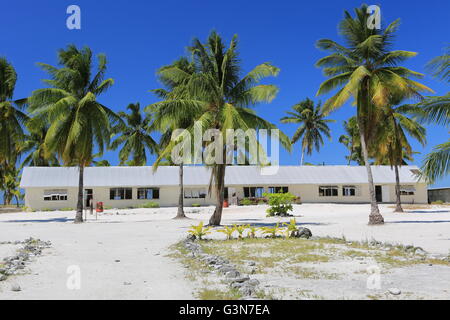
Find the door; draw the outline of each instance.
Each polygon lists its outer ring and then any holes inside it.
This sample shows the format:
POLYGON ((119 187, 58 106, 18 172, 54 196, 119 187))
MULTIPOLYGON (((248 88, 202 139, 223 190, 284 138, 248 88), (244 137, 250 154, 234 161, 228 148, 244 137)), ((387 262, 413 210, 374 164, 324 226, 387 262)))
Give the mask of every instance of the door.
POLYGON ((382 196, 382 186, 377 185, 375 186, 376 200, 377 202, 381 203, 383 199, 382 196))
POLYGON ((90 207, 90 200, 93 199, 93 189, 85 189, 85 208, 86 208, 90 207))

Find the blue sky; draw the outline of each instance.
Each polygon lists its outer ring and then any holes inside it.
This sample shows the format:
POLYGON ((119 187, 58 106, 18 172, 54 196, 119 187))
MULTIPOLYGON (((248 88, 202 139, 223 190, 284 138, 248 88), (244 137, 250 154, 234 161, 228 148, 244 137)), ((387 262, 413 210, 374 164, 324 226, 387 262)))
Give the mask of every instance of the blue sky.
MULTIPOLYGON (((234 34, 239 34, 239 47, 244 71, 250 71, 255 65, 268 61, 282 69, 279 76, 269 80, 280 87, 279 95, 271 104, 257 106, 258 114, 278 124, 279 120, 290 107, 306 97, 324 101, 327 97, 314 97, 319 85, 325 78, 313 64, 325 54, 314 47, 315 40, 329 38, 341 41, 337 31, 337 25, 343 15, 344 9, 351 10, 360 5, 362 1, 302 1, 230 0, 226 2, 207 0, 125 1, 121 0, 109 1, 101 0, 91 1, 71 0, 9 1, 1 0, 2 18, 0 54, 12 62, 19 75, 15 94, 15 98, 27 97, 33 90, 43 87, 41 80, 47 77, 36 65, 38 61, 56 65, 56 51, 70 43, 89 46, 97 53, 105 53, 109 59, 107 76, 115 79, 115 85, 106 93, 98 99, 115 111, 122 110, 131 102, 140 102, 143 107, 157 100, 148 90, 160 87, 154 72, 161 66, 169 63, 185 53, 185 49, 194 37, 205 39, 211 30, 216 29, 228 42, 234 34), (73 3, 81 7, 81 30, 67 30, 66 25, 66 8, 73 3)), ((450 1, 444 0, 412 1, 379 1, 370 3, 380 5, 382 12, 382 22, 386 24, 400 17, 402 22, 393 48, 419 52, 418 56, 410 60, 405 66, 424 73, 424 66, 432 58, 443 53, 443 47, 448 44, 450 1)), ((329 117, 338 121, 331 125, 333 139, 325 144, 319 153, 306 157, 305 161, 313 163, 346 164, 346 150, 337 140, 343 132, 342 121, 354 115, 356 109, 347 104, 329 117)), ((448 141, 448 131, 444 127, 428 126, 428 145, 424 148, 413 142, 414 149, 422 153, 414 158, 418 165, 434 145, 448 141)), ((449 91, 448 84, 441 83, 427 76, 422 81, 441 95, 449 91)), ((298 164, 300 160, 299 146, 290 154, 282 150, 281 164, 298 164)), ((118 163, 117 152, 107 152, 105 156, 113 165, 118 163)), ((295 129, 295 125, 280 125, 281 129, 291 136, 295 129)), ((450 176, 437 182, 435 186, 450 186, 450 176)))

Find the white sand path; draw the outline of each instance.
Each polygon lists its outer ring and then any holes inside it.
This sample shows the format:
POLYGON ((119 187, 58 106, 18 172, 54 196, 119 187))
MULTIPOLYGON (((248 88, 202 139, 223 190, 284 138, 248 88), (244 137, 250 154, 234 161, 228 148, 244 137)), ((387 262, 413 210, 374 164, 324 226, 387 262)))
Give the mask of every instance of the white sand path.
MULTIPOLYGON (((75 216, 73 212, 20 213, 0 214, 0 241, 22 240, 31 236, 37 238, 52 241, 52 248, 44 250, 44 254, 28 265, 29 274, 11 277, 6 281, 0 283, 0 299, 193 299, 193 286, 184 276, 184 269, 179 263, 166 256, 168 247, 184 237, 189 226, 201 220, 206 222, 213 208, 201 208, 199 213, 187 214, 194 219, 180 221, 171 219, 175 214, 176 208, 109 210, 112 214, 100 216, 97 221, 90 220, 82 225, 74 225, 71 220, 75 216), (81 273, 81 290, 68 290, 66 284, 68 277, 67 268, 72 265, 80 266, 81 273), (23 289, 19 292, 10 292, 10 285, 17 282, 23 289), (113 214, 118 211, 120 215, 113 214)), ((310 228, 315 235, 339 237, 343 235, 350 240, 376 239, 382 241, 415 245, 433 253, 448 254, 450 247, 450 207, 436 207, 426 210, 414 210, 408 213, 395 214, 386 206, 380 206, 387 222, 384 226, 367 226, 369 205, 304 204, 295 208, 294 215, 298 216, 296 221, 310 228)), ((265 217, 265 206, 252 206, 225 209, 223 224, 237 223, 241 224, 254 223, 264 225, 273 224, 281 219, 265 217)), ((218 238, 224 235, 216 233, 218 238)))

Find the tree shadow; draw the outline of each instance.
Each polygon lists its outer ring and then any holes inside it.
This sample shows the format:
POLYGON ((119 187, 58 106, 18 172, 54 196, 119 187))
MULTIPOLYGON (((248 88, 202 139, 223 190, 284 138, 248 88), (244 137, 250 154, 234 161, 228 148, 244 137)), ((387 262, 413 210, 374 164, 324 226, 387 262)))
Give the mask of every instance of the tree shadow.
POLYGON ((72 218, 69 219, 69 218, 63 217, 65 218, 60 218, 42 219, 22 220, 7 220, 2 222, 11 223, 19 223, 36 222, 40 223, 55 222, 72 222, 75 220, 72 218))
POLYGON ((450 210, 428 210, 430 211, 422 210, 414 210, 412 211, 406 211, 404 212, 411 213, 450 213, 450 210))
POLYGON ((388 224, 402 224, 400 223, 410 224, 414 223, 421 224, 440 223, 450 223, 450 220, 430 220, 426 221, 414 220, 403 220, 401 221, 389 221, 385 223, 388 224))
MULTIPOLYGON (((246 222, 251 225, 257 227, 273 227, 278 223, 276 222, 258 222, 258 219, 237 219, 232 221, 240 222, 246 222)), ((328 223, 308 222, 298 222, 297 220, 297 225, 302 226, 319 226, 330 225, 334 223, 328 223)), ((278 224, 281 226, 281 223, 278 224)))

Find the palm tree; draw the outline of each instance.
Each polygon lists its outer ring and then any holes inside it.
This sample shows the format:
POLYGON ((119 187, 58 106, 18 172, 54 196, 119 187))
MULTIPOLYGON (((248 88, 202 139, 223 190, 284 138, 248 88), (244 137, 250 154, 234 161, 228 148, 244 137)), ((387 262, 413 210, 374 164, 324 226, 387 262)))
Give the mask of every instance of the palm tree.
POLYGON ((92 161, 93 165, 97 167, 107 167, 111 166, 110 162, 108 160, 104 159, 102 160, 96 161, 92 161))
MULTIPOLYGON (((278 75, 279 69, 268 63, 264 63, 256 67, 245 76, 240 78, 241 67, 237 51, 237 36, 233 37, 227 49, 221 38, 216 32, 211 32, 206 43, 202 43, 197 39, 193 40, 193 45, 189 48, 192 55, 195 72, 189 73, 175 67, 164 70, 164 75, 180 84, 178 97, 157 103, 155 107, 164 107, 166 113, 171 115, 176 119, 182 119, 188 116, 195 118, 203 130, 207 128, 216 129, 220 132, 223 143, 222 158, 226 160, 226 139, 227 129, 241 129, 245 131, 250 128, 255 129, 276 129, 275 125, 257 116, 255 112, 250 107, 262 102, 271 102, 278 92, 278 88, 273 85, 263 85, 258 83, 265 77, 278 75)), ((211 166, 211 181, 209 190, 211 194, 213 187, 216 197, 216 208, 209 221, 209 225, 220 225, 222 213, 224 196, 224 183, 226 164, 214 162, 211 166)), ((281 133, 281 143, 290 150, 290 142, 288 137, 281 133)), ((159 158, 163 158, 173 149, 174 141, 162 153, 159 158)))
POLYGON ((147 150, 152 154, 157 152, 157 144, 150 135, 151 127, 151 119, 147 116, 143 117, 140 110, 140 103, 130 104, 126 107, 131 113, 119 112, 118 115, 124 120, 113 128, 113 133, 119 136, 112 142, 110 148, 115 151, 121 144, 123 146, 119 153, 120 165, 128 164, 126 165, 137 166, 144 166, 147 162, 147 150), (132 157, 132 161, 128 161, 130 157, 132 157))
POLYGON ((44 81, 51 87, 34 91, 29 99, 29 110, 32 116, 50 125, 45 138, 45 147, 48 152, 54 152, 58 154, 65 165, 77 165, 79 169, 79 178, 77 208, 75 223, 83 222, 83 186, 84 168, 92 163, 94 146, 102 153, 109 143, 111 122, 119 120, 118 116, 108 108, 97 101, 97 96, 103 93, 114 83, 113 79, 104 79, 107 61, 104 54, 98 54, 98 71, 92 76, 93 59, 91 50, 87 47, 79 49, 74 45, 70 45, 65 49, 59 50, 58 55, 60 68, 42 63, 38 63, 52 78, 44 81))
POLYGON ((426 129, 413 118, 406 116, 412 113, 412 107, 408 105, 387 108, 382 123, 378 129, 378 138, 372 147, 373 149, 372 154, 376 160, 375 164, 388 164, 395 168, 396 185, 395 189, 396 195, 396 207, 394 212, 403 212, 401 204, 399 167, 406 163, 405 158, 411 159, 413 152, 406 133, 411 137, 415 139, 424 147, 426 143, 426 129))
POLYGON ((345 10, 344 17, 339 26, 340 34, 346 39, 347 47, 328 39, 322 39, 317 42, 317 48, 333 52, 331 54, 319 60, 316 65, 323 68, 324 74, 330 78, 322 83, 316 95, 322 95, 336 88, 340 88, 324 105, 324 112, 330 112, 340 107, 353 96, 357 109, 356 114, 360 133, 361 147, 367 173, 371 203, 371 211, 369 217, 369 225, 383 224, 384 220, 377 205, 371 167, 369 163, 368 144, 373 138, 373 134, 379 123, 380 109, 387 105, 392 94, 399 93, 403 97, 417 97, 421 91, 432 91, 431 89, 411 79, 411 77, 420 77, 424 76, 397 64, 417 54, 413 52, 397 50, 389 51, 394 34, 399 25, 399 19, 393 22, 383 29, 371 28, 368 22, 367 5, 355 9, 355 19, 345 10))
MULTIPOLYGON (((158 104, 147 107, 146 111, 150 113, 155 117, 154 126, 158 128, 162 133, 159 144, 160 150, 164 150, 169 147, 173 134, 178 129, 187 129, 194 126, 197 115, 195 112, 187 112, 180 116, 175 117, 171 114, 172 110, 172 106, 169 102, 168 104, 158 104)), ((187 59, 183 57, 171 64, 160 68, 157 73, 160 81, 167 89, 158 89, 152 90, 159 98, 168 101, 180 100, 189 96, 189 92, 186 92, 184 85, 188 77, 184 77, 180 79, 171 75, 171 70, 179 70, 187 75, 192 75, 195 71, 195 65, 187 59)), ((184 159, 177 164, 179 167, 179 197, 177 213, 175 219, 182 219, 186 218, 184 211, 184 185, 183 181, 184 169, 184 159)), ((154 168, 156 171, 159 165, 176 165, 166 152, 165 155, 157 159, 154 164, 154 168), (161 161, 164 157, 166 159, 161 161)))
POLYGON ((0 189, 4 191, 4 198, 5 204, 9 204, 12 198, 11 189, 7 186, 11 185, 9 177, 15 168, 16 163, 20 156, 20 144, 24 137, 23 125, 28 118, 21 110, 26 102, 26 99, 12 101, 14 95, 14 91, 17 79, 17 75, 13 66, 4 58, 0 56, 0 185, 0 189))
MULTIPOLYGON (((432 183, 441 178, 450 172, 450 138, 447 142, 437 145, 430 154, 427 155, 422 164, 422 174, 432 183)), ((425 122, 430 123, 447 126, 450 124, 450 91, 446 95, 437 97, 430 97, 424 100, 420 105, 423 109, 418 114, 425 122)), ((434 77, 446 82, 450 82, 450 47, 447 47, 444 55, 434 58, 428 65, 429 70, 431 71, 434 77)))
POLYGON ((345 129, 346 134, 339 136, 339 142, 343 144, 348 150, 350 154, 346 158, 349 166, 352 160, 358 163, 358 165, 364 165, 364 161, 362 157, 360 142, 359 135, 359 130, 356 117, 352 117, 347 121, 343 121, 344 131, 345 129))
POLYGON ((329 138, 331 140, 330 130, 327 123, 335 122, 335 120, 324 119, 326 118, 321 108, 320 103, 315 106, 313 101, 307 98, 299 103, 298 103, 292 107, 293 112, 290 111, 286 112, 289 116, 283 117, 281 120, 282 123, 296 123, 301 124, 295 132, 291 141, 292 145, 296 143, 301 139, 302 140, 301 147, 301 160, 300 164, 303 165, 305 150, 308 155, 312 154, 314 147, 317 152, 324 143, 322 136, 322 134, 329 138))
POLYGON ((26 166, 38 166, 42 167, 59 166, 59 161, 55 153, 49 153, 45 148, 45 139, 48 129, 48 125, 41 124, 40 126, 33 126, 29 120, 28 122, 27 128, 29 133, 25 137, 25 139, 21 147, 21 151, 23 154, 27 154, 21 165, 22 168, 26 166))

